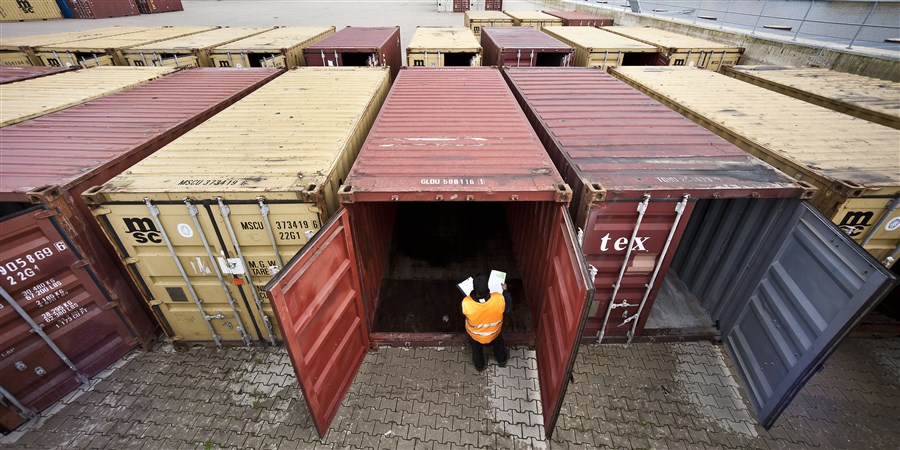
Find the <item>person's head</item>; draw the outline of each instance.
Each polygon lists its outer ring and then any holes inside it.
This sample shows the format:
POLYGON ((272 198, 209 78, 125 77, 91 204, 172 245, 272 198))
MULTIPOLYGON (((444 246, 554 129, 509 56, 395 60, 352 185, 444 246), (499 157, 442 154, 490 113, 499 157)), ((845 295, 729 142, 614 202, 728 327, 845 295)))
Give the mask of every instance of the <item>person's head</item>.
POLYGON ((476 301, 484 301, 490 298, 491 294, 488 284, 488 277, 483 274, 478 274, 473 277, 473 290, 471 294, 472 299, 476 301))

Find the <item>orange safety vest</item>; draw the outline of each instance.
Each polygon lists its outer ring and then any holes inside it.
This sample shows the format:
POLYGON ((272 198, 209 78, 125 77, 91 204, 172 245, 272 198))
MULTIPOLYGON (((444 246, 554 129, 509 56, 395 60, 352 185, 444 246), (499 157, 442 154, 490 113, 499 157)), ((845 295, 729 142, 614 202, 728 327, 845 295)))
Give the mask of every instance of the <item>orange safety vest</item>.
POLYGON ((492 293, 490 298, 484 303, 480 303, 473 300, 470 296, 466 296, 463 300, 462 304, 463 312, 466 317, 466 330, 471 337, 476 341, 483 344, 487 344, 493 341, 499 334, 502 327, 503 315, 505 308, 505 300, 502 294, 498 293, 492 293))

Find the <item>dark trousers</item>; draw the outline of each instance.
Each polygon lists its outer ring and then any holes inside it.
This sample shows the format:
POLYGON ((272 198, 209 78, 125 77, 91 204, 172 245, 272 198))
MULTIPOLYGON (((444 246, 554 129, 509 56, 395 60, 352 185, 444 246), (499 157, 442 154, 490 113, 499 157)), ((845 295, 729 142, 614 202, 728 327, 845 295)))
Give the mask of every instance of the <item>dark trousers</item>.
POLYGON ((505 365, 508 356, 502 335, 498 335, 493 341, 487 344, 482 344, 467 336, 473 355, 473 362, 477 370, 479 371, 483 370, 485 364, 483 350, 483 346, 490 346, 492 347, 495 358, 500 365, 505 365))

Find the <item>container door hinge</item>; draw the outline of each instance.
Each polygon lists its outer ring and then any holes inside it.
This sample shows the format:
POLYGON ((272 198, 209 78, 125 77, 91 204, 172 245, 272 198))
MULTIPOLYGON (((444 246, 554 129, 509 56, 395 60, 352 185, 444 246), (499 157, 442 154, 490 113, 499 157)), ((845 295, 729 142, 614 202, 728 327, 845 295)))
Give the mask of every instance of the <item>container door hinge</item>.
POLYGON ((47 209, 49 210, 43 210, 35 213, 34 216, 37 219, 45 219, 57 216, 58 215, 56 211, 55 210, 51 210, 47 209))
POLYGON ((87 261, 83 260, 78 260, 80 261, 77 261, 71 265, 70 266, 71 269, 76 269, 84 267, 90 264, 87 261))
POLYGON ((125 264, 130 265, 138 263, 140 260, 139 258, 131 257, 126 257, 128 258, 123 258, 122 261, 125 264))
POLYGON ((111 213, 111 210, 107 208, 97 207, 96 208, 92 208, 91 211, 92 215, 97 216, 107 215, 111 213))
POLYGON ((147 303, 152 306, 157 306, 162 304, 164 303, 160 300, 151 300, 147 303))
POLYGON ((116 303, 112 302, 108 302, 104 304, 100 307, 100 308, 105 311, 117 308, 118 306, 116 303))

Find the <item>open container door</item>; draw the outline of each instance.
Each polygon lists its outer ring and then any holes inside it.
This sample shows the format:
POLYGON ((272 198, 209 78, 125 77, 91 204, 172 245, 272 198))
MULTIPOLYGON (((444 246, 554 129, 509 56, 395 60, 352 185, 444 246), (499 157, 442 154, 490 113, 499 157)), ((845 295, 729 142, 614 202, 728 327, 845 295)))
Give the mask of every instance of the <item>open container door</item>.
POLYGON ((341 209, 325 225, 266 286, 266 291, 273 306, 305 399, 320 437, 324 437, 366 354, 369 343, 355 249, 352 241, 347 209, 341 209))
POLYGON ((734 318, 722 331, 726 347, 746 385, 760 424, 768 430, 802 387, 822 365, 849 331, 891 288, 896 281, 896 277, 807 202, 800 202, 788 227, 790 231, 779 245, 773 246, 774 258, 751 294, 745 301, 733 305, 734 311, 725 314, 734 318))
POLYGON ((520 258, 529 252, 533 255, 526 261, 543 261, 534 271, 524 267, 526 289, 541 303, 534 319, 536 330, 535 342, 537 366, 546 438, 551 438, 563 402, 574 364, 578 348, 594 293, 593 278, 588 269, 565 206, 551 203, 539 207, 538 217, 549 217, 549 221, 535 219, 534 207, 519 204, 512 206, 511 225, 512 234, 519 237, 515 240, 516 251, 520 258))

